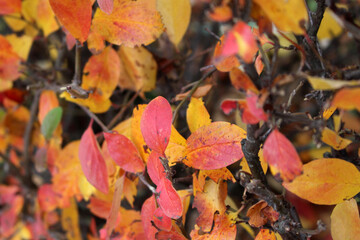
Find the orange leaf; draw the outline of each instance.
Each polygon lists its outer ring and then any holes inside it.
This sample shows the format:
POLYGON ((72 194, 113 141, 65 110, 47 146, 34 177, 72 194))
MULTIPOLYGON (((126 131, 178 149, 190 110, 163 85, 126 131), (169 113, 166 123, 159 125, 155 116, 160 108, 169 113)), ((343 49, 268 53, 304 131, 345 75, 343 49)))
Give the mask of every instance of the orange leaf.
POLYGON ((12 86, 12 81, 16 80, 20 75, 19 71, 20 63, 20 58, 13 50, 11 45, 6 38, 1 35, 0 36, 0 92, 11 88, 12 86))
POLYGON ((184 163, 189 166, 195 168, 209 170, 225 167, 237 161, 243 157, 243 153, 241 147, 241 141, 245 136, 245 131, 237 126, 226 122, 214 122, 207 126, 203 126, 193 133, 190 136, 187 140, 187 146, 185 150, 185 156, 184 163))
POLYGON ((222 22, 226 22, 230 20, 233 16, 232 10, 228 5, 224 5, 223 3, 223 5, 215 7, 214 10, 209 13, 209 17, 214 21, 222 22))
POLYGON ((95 187, 102 192, 107 193, 109 189, 108 182, 108 178, 106 165, 103 157, 100 151, 100 148, 96 140, 92 127, 93 120, 91 120, 89 125, 87 129, 82 136, 79 147, 79 157, 82 168, 87 180, 95 187))
POLYGON ((58 200, 59 196, 53 189, 51 184, 45 184, 41 186, 38 191, 38 199, 41 210, 45 212, 50 212, 54 210, 58 207, 59 207, 58 200))
POLYGON ((181 233, 177 231, 176 231, 175 227, 172 227, 172 229, 168 231, 160 231, 157 233, 156 234, 156 239, 159 240, 170 240, 168 239, 175 240, 187 240, 187 238, 181 233))
POLYGON ((138 172, 144 172, 145 168, 144 164, 135 146, 128 138, 123 135, 115 133, 108 133, 104 132, 104 136, 107 143, 108 150, 110 155, 115 162, 122 168, 126 171, 135 173, 138 172))
POLYGON ((188 125, 189 128, 191 132, 194 132, 199 128, 203 126, 209 125, 211 122, 210 116, 207 110, 204 105, 203 101, 200 99, 194 98, 192 97, 189 104, 186 114, 186 118, 188 125))
POLYGON ((248 222, 251 226, 259 228, 268 223, 272 224, 277 221, 279 217, 279 213, 277 212, 263 200, 260 201, 249 208, 247 213, 246 216, 250 218, 248 222))
POLYGON ((92 31, 98 32, 101 35, 109 42, 118 45, 124 45, 128 47, 132 47, 143 44, 146 45, 154 41, 163 31, 163 26, 161 20, 160 15, 156 10, 156 1, 140 0, 134 1, 122 0, 114 1, 113 12, 109 16, 98 8, 95 14, 92 23, 92 31))
POLYGON ((223 47, 222 56, 229 56, 237 53, 246 63, 252 62, 254 57, 258 50, 258 48, 252 32, 250 26, 243 22, 239 21, 227 34, 223 47))
POLYGON ((239 61, 238 61, 237 57, 232 54, 228 54, 233 56, 222 56, 224 45, 225 34, 220 39, 220 41, 216 44, 214 52, 214 59, 215 65, 218 70, 222 72, 228 72, 232 70, 234 68, 240 65, 239 61))
POLYGON ((141 118, 140 128, 145 141, 149 148, 163 155, 170 139, 171 131, 172 112, 171 107, 167 100, 160 96, 151 101, 147 106, 144 111, 141 118))
POLYGON ((304 165, 303 174, 299 176, 291 183, 283 183, 283 185, 286 189, 300 197, 316 204, 330 205, 340 203, 347 199, 349 199, 360 192, 360 173, 356 167, 353 164, 341 159, 333 158, 325 158, 312 161, 304 165))
POLYGON ((281 133, 276 129, 274 129, 267 138, 264 144, 263 151, 264 156, 264 160, 268 163, 272 172, 274 176, 280 177, 283 181, 288 182, 292 181, 294 178, 302 173, 302 163, 299 156, 291 142, 281 133))
POLYGON ((164 214, 170 218, 177 219, 181 217, 183 208, 182 206, 182 202, 179 195, 178 194, 172 185, 171 181, 166 178, 163 177, 158 185, 156 191, 161 194, 157 200, 157 201, 164 214))
POLYGON ((59 20, 72 35, 82 43, 87 39, 89 33, 91 22, 92 8, 92 4, 90 0, 79 0, 75 1, 69 0, 49 0, 52 8, 55 14, 59 20))
POLYGON ((200 170, 200 172, 204 174, 215 182, 218 183, 220 179, 225 180, 230 180, 235 183, 236 181, 232 173, 225 167, 223 168, 212 170, 200 170))
POLYGON ((353 142, 351 140, 340 137, 337 133, 326 127, 323 129, 322 134, 321 140, 332 147, 336 150, 340 150, 345 148, 350 144, 353 142))
POLYGON ((257 94, 259 93, 259 91, 252 81, 245 72, 242 71, 237 68, 233 68, 230 72, 230 74, 229 74, 232 85, 238 90, 246 90, 244 91, 250 90, 257 94))
POLYGON ((360 88, 344 88, 346 89, 342 89, 336 93, 334 97, 331 106, 347 110, 358 109, 356 110, 360 111, 360 88))
MULTIPOLYGON (((195 91, 192 95, 192 97, 196 98, 200 98, 206 96, 211 89, 212 89, 213 85, 211 84, 206 84, 202 86, 201 86, 195 90, 195 91)), ((183 100, 183 99, 187 98, 191 90, 188 91, 184 93, 181 93, 176 95, 174 100, 177 101, 183 100)))
POLYGON ((261 229, 259 233, 257 235, 255 239, 256 240, 277 240, 276 236, 274 232, 268 229, 261 229))
POLYGON ((264 66, 263 61, 262 63, 261 55, 258 55, 255 60, 255 67, 258 74, 259 76, 263 70, 264 66))
POLYGON ((44 119, 48 112, 54 108, 59 106, 59 103, 56 95, 54 91, 49 90, 45 90, 40 94, 39 107, 38 118, 40 123, 42 124, 43 119, 44 119))
POLYGON ((211 229, 213 224, 215 211, 218 211, 221 215, 225 213, 226 209, 225 203, 225 199, 227 195, 227 183, 223 181, 216 183, 211 180, 207 180, 204 187, 204 191, 197 193, 194 199, 193 207, 196 207, 199 214, 198 219, 197 217, 196 224, 205 232, 209 232, 211 229))
POLYGON ((97 2, 101 10, 107 14, 111 14, 113 10, 114 0, 97 0, 97 2))
POLYGON ((0 0, 0 7, 1 5, 0 11, 0 15, 5 15, 15 13, 17 13, 21 11, 21 0, 10 0, 12 1, 6 0, 0 0))
POLYGON ((345 201, 336 205, 331 215, 331 235, 334 240, 341 240, 345 239, 354 240, 358 239, 360 235, 360 220, 358 207, 355 199, 352 199, 345 201))

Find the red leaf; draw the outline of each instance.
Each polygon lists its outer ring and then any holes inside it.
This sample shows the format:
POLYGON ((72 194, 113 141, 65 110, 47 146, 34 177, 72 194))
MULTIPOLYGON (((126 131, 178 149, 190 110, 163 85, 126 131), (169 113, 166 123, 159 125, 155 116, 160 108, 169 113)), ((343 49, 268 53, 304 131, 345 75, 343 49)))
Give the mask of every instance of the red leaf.
POLYGON ((82 136, 80 141, 79 150, 79 157, 83 172, 88 181, 96 188, 102 192, 107 193, 109 188, 108 183, 108 177, 106 165, 105 161, 100 151, 100 149, 95 137, 92 127, 93 120, 91 120, 89 126, 82 136))
POLYGON ((302 173, 302 163, 300 159, 296 150, 290 141, 282 134, 275 128, 267 138, 264 144, 263 151, 264 159, 270 166, 271 171, 275 175, 279 174, 281 179, 287 182, 292 181, 294 178, 302 173))
POLYGON ((107 147, 110 155, 117 164, 126 171, 135 173, 138 172, 143 172, 145 168, 144 164, 135 146, 128 138, 123 135, 115 133, 108 133, 104 132, 104 136, 107 143, 107 147))
POLYGON ((171 132, 172 111, 170 105, 166 99, 160 96, 151 101, 147 106, 143 113, 140 125, 141 131, 145 141, 149 148, 159 153, 163 154, 168 144, 171 132))
POLYGON ((166 216, 171 217, 169 218, 177 219, 181 217, 182 215, 182 204, 180 196, 178 194, 172 185, 172 183, 166 178, 162 178, 156 190, 160 195, 158 199, 157 200, 160 207, 166 216))
POLYGON ((41 186, 38 191, 38 199, 41 210, 45 212, 50 212, 54 210, 59 206, 59 202, 58 200, 59 196, 53 189, 51 184, 45 184, 41 186))
POLYGON ((151 240, 155 239, 155 235, 157 231, 156 229, 152 224, 154 213, 156 209, 156 205, 155 198, 156 197, 152 196, 146 200, 143 205, 141 209, 141 218, 143 227, 147 240, 151 240))
POLYGON ((0 0, 0 15, 12 14, 13 13, 20 12, 21 10, 21 0, 10 0, 12 1, 6 0, 0 0))
POLYGON ((114 4, 113 0, 97 0, 97 2, 99 6, 102 11, 108 14, 111 14, 113 10, 114 4))
POLYGON ((69 0, 50 0, 50 4, 55 14, 59 20, 70 33, 77 39, 82 43, 87 39, 89 32, 91 23, 92 9, 92 0, 75 0, 77 1, 69 0))
POLYGON ((156 226, 157 227, 162 230, 166 231, 170 231, 172 227, 172 223, 171 218, 165 215, 161 208, 157 208, 154 213, 153 221, 156 226))
POLYGON ((149 156, 147 164, 147 169, 149 176, 153 182, 154 184, 159 185, 160 181, 162 178, 166 178, 166 175, 165 170, 160 160, 161 155, 158 153, 154 151, 153 150, 149 156))
POLYGON ((224 113, 224 114, 228 115, 234 110, 237 108, 237 100, 224 100, 221 104, 221 108, 224 113))

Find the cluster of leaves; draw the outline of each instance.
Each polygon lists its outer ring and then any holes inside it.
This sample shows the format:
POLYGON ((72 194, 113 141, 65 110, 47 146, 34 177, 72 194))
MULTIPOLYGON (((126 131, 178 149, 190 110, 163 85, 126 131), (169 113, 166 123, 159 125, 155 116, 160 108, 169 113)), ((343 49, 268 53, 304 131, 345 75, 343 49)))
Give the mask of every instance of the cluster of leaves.
POLYGON ((353 46, 360 48, 360 2, 353 0, 325 4, 325 0, 256 0, 252 1, 238 0, 75 0, 0 0, 1 27, 0 41, 0 239, 156 239, 305 239, 321 233, 320 238, 357 239, 360 233, 360 221, 357 203, 360 190, 360 86, 360 61, 353 56, 353 46), (199 41, 205 29, 214 41, 199 41), (196 82, 186 81, 196 77, 201 71, 206 73, 196 82), (102 129, 94 134, 93 121, 102 129), (337 205, 333 208, 319 208, 318 205, 337 205), (90 122, 86 130, 82 123, 90 118, 90 122), (185 112, 182 106, 189 102, 185 112))

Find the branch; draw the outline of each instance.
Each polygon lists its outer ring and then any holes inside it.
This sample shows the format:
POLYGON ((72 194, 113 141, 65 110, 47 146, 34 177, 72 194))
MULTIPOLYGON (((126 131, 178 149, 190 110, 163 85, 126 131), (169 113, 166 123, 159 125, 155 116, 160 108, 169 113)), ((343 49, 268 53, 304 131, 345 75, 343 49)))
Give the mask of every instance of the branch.
POLYGON ((79 86, 81 85, 81 43, 77 40, 76 39, 75 54, 75 71, 74 76, 72 82, 72 84, 79 86))
POLYGON ((138 178, 139 176, 140 181, 144 183, 144 185, 148 187, 148 188, 154 195, 158 195, 158 193, 157 193, 155 188, 152 186, 151 185, 145 178, 144 174, 142 173, 137 174, 138 178))
POLYGON ((109 132, 109 130, 101 120, 93 113, 87 108, 81 105, 79 105, 82 110, 87 113, 87 115, 91 117, 93 119, 94 119, 97 124, 101 127, 103 131, 108 132, 109 132))

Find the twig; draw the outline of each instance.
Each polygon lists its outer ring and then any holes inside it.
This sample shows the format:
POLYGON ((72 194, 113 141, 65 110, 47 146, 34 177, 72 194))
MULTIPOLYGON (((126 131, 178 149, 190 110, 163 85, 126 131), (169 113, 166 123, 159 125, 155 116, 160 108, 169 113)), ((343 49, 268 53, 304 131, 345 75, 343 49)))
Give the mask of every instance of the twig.
POLYGON ((75 85, 80 86, 81 84, 81 45, 79 41, 77 40, 76 39, 75 54, 75 71, 74 76, 72 82, 75 85))
POLYGON ((180 109, 185 103, 194 93, 204 80, 206 79, 213 74, 216 70, 216 68, 213 68, 212 70, 208 72, 204 75, 202 76, 200 80, 198 80, 197 84, 193 86, 191 90, 187 96, 182 100, 176 108, 173 114, 172 122, 173 124, 176 120, 178 115, 178 113, 180 109))
POLYGON ((30 179, 31 173, 29 155, 29 148, 31 141, 31 135, 33 127, 34 122, 35 122, 37 110, 41 92, 41 90, 36 90, 34 96, 34 98, 31 105, 30 112, 30 118, 26 126, 23 139, 24 139, 24 146, 23 159, 25 171, 25 175, 26 179, 30 179))
POLYGON ((93 113, 87 108, 81 105, 79 105, 82 110, 88 114, 86 115, 88 115, 93 119, 94 119, 97 124, 101 127, 103 131, 108 132, 109 130, 101 120, 93 113))
POLYGON ((150 184, 145 178, 143 174, 144 173, 140 173, 136 175, 139 177, 139 178, 141 182, 143 182, 144 185, 147 186, 150 191, 155 195, 159 194, 157 193, 155 188, 152 186, 150 184))
POLYGON ((262 58, 265 65, 265 67, 267 74, 270 74, 271 72, 270 61, 267 55, 263 49, 259 40, 257 39, 256 43, 257 43, 259 50, 260 53, 262 58))
POLYGON ((139 91, 138 90, 132 97, 121 109, 114 117, 107 126, 108 129, 112 129, 115 126, 119 119, 121 119, 126 110, 135 100, 138 96, 139 95, 139 91))
POLYGON ((284 113, 287 112, 290 107, 292 103, 292 101, 296 94, 299 89, 303 86, 304 82, 305 81, 301 80, 297 87, 292 91, 290 95, 285 109, 284 108, 284 113))
POLYGON ((206 27, 203 29, 216 39, 220 42, 221 45, 221 41, 220 37, 210 30, 210 29, 206 27))

